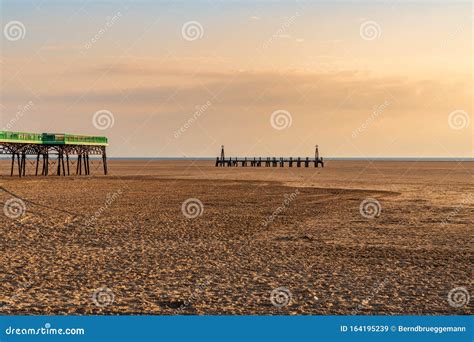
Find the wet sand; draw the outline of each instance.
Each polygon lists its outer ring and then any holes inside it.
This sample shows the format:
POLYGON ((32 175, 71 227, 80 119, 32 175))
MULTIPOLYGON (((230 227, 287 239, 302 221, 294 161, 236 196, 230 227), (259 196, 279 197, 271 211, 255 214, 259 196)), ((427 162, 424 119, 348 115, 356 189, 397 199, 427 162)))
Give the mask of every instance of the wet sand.
MULTIPOLYGON (((462 287, 472 294, 472 245, 474 210, 474 162, 406 162, 328 161, 325 168, 215 168, 212 161, 123 161, 111 160, 109 176, 71 177, 0 177, 0 203, 2 207, 11 199, 22 199, 25 211, 18 219, 0 214, 0 274, 2 278, 0 293, 0 314, 269 314, 273 315, 288 314, 472 314, 472 302, 457 307, 448 301, 449 291, 462 287), (187 208, 182 204, 191 199, 187 208)), ((1 161, 0 174, 9 175, 9 162, 1 161)))

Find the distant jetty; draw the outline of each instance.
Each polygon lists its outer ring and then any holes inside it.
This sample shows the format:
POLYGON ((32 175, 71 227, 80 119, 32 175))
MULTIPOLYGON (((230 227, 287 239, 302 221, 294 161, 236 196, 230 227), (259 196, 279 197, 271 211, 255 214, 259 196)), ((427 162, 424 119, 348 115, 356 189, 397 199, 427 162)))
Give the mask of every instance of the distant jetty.
POLYGON ((226 158, 225 155, 224 146, 221 147, 221 153, 220 157, 216 157, 215 167, 235 167, 239 166, 246 167, 286 167, 284 166, 293 167, 309 167, 312 165, 315 167, 324 167, 324 162, 323 158, 319 156, 319 150, 318 145, 316 145, 314 158, 310 157, 291 157, 287 158, 285 157, 245 157, 241 158, 237 157, 233 158, 226 158))

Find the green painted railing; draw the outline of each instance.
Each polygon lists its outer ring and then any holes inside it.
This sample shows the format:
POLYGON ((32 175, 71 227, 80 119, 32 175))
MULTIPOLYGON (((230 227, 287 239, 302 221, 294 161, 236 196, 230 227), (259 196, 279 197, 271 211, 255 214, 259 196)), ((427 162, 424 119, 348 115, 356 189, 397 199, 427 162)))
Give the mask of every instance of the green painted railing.
POLYGON ((90 136, 76 135, 66 134, 64 135, 65 143, 68 144, 86 144, 103 145, 107 145, 109 140, 105 137, 101 136, 90 136))
POLYGON ((104 146, 108 145, 108 141, 107 137, 97 136, 75 135, 71 134, 62 134, 40 133, 14 132, 6 131, 0 131, 0 142, 21 143, 28 143, 50 145, 99 145, 104 146))
POLYGON ((0 141, 5 142, 33 143, 40 144, 42 143, 42 134, 29 133, 23 132, 18 132, 0 131, 0 141))

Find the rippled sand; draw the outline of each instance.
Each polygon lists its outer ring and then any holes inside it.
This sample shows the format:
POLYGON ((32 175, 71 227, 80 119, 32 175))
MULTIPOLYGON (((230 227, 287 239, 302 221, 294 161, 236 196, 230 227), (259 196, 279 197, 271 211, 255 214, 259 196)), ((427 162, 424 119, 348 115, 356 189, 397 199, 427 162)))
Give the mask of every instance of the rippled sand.
MULTIPOLYGON (((7 201, 20 197, 27 211, 19 219, 0 215, 0 274, 2 278, 0 293, 0 314, 472 314, 472 304, 463 304, 463 290, 456 290, 455 303, 447 301, 450 290, 462 287, 472 293, 472 247, 474 204, 474 162, 356 162, 328 161, 325 168, 215 168, 212 161, 135 161, 110 161, 111 176, 73 177, 0 177, 0 201, 2 208, 7 201), (188 199, 193 199, 184 216, 181 204, 188 199), (362 202, 367 203, 366 212, 360 210, 362 202)), ((9 162, 0 162, 0 174, 9 174, 9 162)))

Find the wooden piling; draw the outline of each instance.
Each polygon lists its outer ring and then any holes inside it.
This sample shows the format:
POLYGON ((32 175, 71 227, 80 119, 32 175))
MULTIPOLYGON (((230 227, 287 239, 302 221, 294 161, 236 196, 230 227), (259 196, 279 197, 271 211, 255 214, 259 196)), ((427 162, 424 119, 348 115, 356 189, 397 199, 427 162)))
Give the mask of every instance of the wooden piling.
POLYGON ((224 146, 222 146, 221 153, 220 157, 216 157, 215 164, 216 167, 236 167, 240 165, 242 167, 246 167, 250 165, 252 167, 263 167, 261 166, 270 167, 284 167, 288 164, 288 167, 293 167, 295 162, 297 168, 303 167, 308 168, 312 164, 314 164, 314 167, 324 166, 323 158, 319 156, 318 144, 316 145, 315 154, 315 158, 305 157, 304 158, 298 157, 291 157, 287 158, 283 157, 275 158, 277 157, 264 157, 266 158, 259 157, 255 157, 251 158, 247 157, 239 158, 237 157, 233 158, 231 157, 227 159, 225 157, 224 146))

